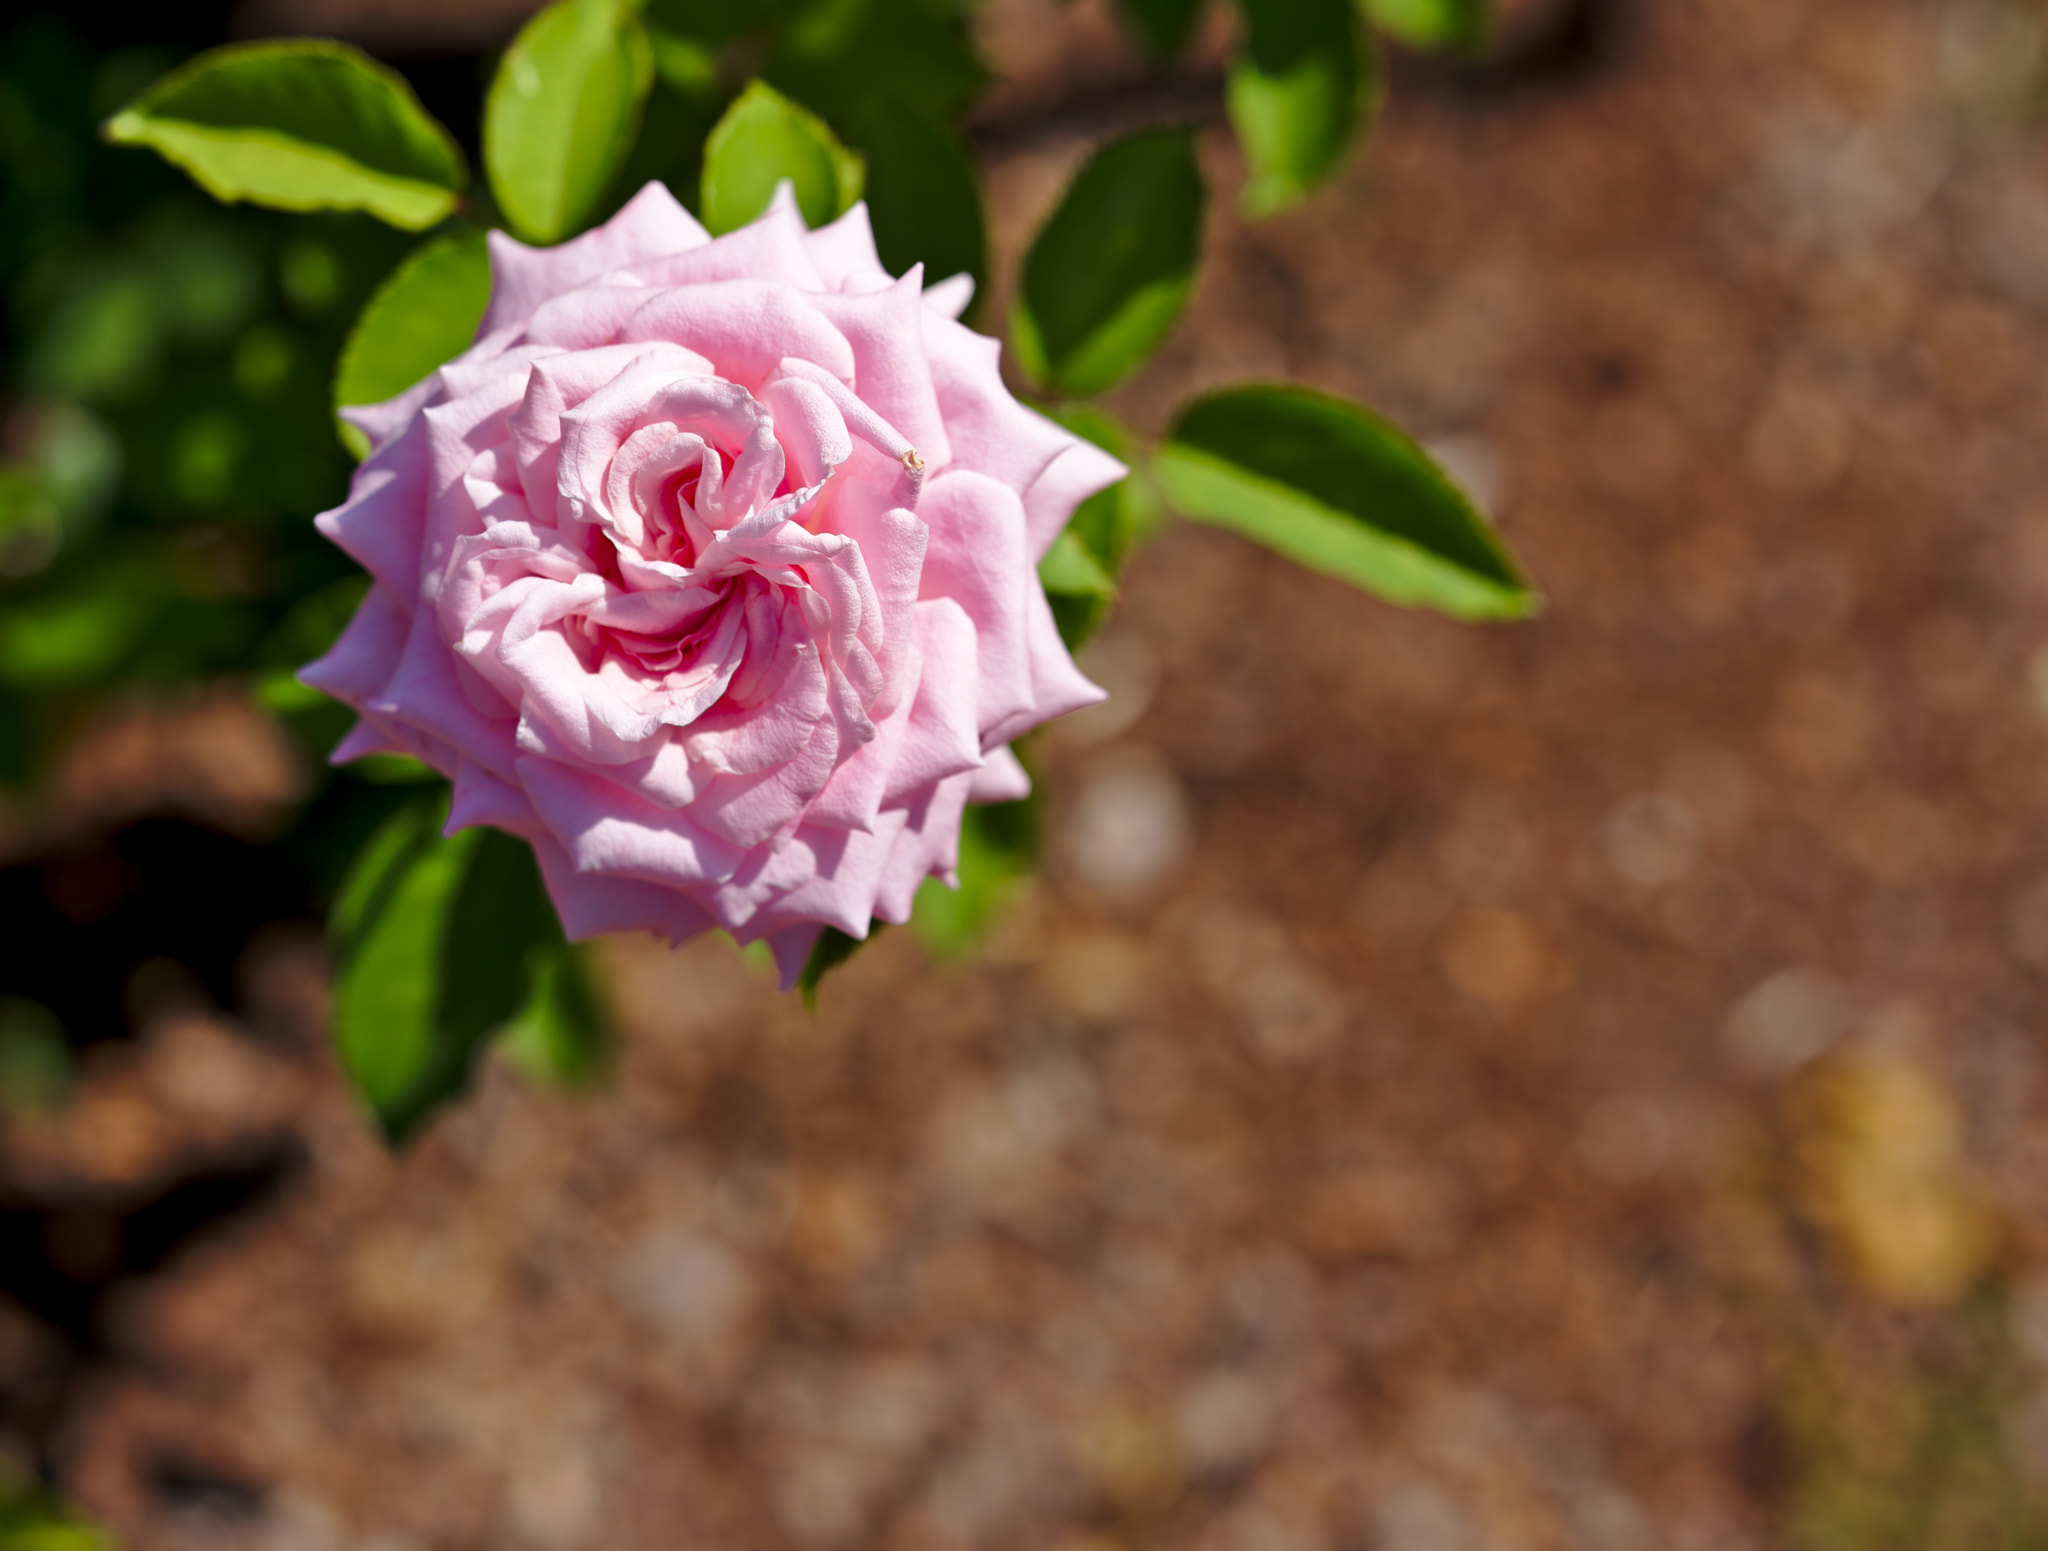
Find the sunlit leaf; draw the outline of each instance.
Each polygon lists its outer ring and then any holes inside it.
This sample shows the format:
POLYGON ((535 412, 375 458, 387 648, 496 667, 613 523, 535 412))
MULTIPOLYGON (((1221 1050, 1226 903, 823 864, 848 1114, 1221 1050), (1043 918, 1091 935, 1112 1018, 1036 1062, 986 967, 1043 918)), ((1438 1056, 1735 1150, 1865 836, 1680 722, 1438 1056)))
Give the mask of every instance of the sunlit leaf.
POLYGON ((1234 529, 1300 563, 1345 580, 1396 603, 1431 607, 1460 618, 1514 618, 1531 614, 1539 602, 1488 525, 1444 472, 1406 435, 1360 406, 1304 387, 1252 385, 1199 398, 1181 413, 1155 462, 1168 496, 1184 515, 1234 529))
POLYGON ((296 39, 234 45, 206 52, 156 83, 103 127, 108 140, 150 147, 184 169, 210 193, 224 201, 246 200, 289 210, 363 210, 406 229, 425 229, 451 211, 468 179, 460 151, 399 75, 345 44, 296 39))
POLYGON ((527 998, 530 955, 559 939, 559 931, 526 843, 494 831, 473 828, 445 838, 439 831, 446 801, 436 798, 410 802, 370 839, 342 886, 331 921, 340 960, 333 1022, 342 1063, 359 1095, 393 1142, 404 1141, 434 1110, 468 1085, 476 1052, 486 1037, 513 1016, 527 998))
MULTIPOLYGON (((433 239, 408 255, 365 303, 342 349, 332 390, 335 408, 380 403, 412 386, 469 346, 489 300, 491 276, 483 232, 470 232, 433 239)), ((340 426, 341 437, 359 459, 369 454, 368 439, 352 426, 340 426)))
POLYGON ((823 225, 848 209, 861 195, 865 174, 864 159, 841 144, 820 118, 759 80, 750 83, 714 127, 704 149, 701 214, 707 229, 718 235, 747 224, 766 210, 778 182, 789 180, 805 220, 812 227, 823 225))
POLYGON ((554 243, 577 232, 588 222, 633 144, 654 72, 653 48, 630 0, 557 0, 528 21, 505 52, 489 90, 484 114, 484 159, 493 194, 514 232, 532 243, 554 243))
POLYGON ((1367 20, 1410 47, 1428 50, 1471 50, 1484 41, 1492 23, 1491 0, 1356 0, 1367 20))
POLYGON ((1077 534, 1070 528, 1060 534, 1038 565, 1039 580, 1048 593, 1099 598, 1114 597, 1116 589, 1115 580, 1077 534))
POLYGON ((1362 38, 1349 0, 1238 0, 1248 23, 1246 39, 1228 74, 1227 105, 1251 175, 1240 193, 1241 208, 1253 217, 1270 215, 1295 203, 1334 172, 1343 162, 1377 74, 1369 40, 1362 38))
POLYGON ((1188 129, 1162 129, 1131 135, 1100 149, 1081 170, 1026 254, 1019 299, 1013 317, 1012 342, 1027 373, 1063 394, 1085 396, 1103 391, 1137 368, 1173 328, 1189 299, 1199 258, 1206 193, 1188 129))

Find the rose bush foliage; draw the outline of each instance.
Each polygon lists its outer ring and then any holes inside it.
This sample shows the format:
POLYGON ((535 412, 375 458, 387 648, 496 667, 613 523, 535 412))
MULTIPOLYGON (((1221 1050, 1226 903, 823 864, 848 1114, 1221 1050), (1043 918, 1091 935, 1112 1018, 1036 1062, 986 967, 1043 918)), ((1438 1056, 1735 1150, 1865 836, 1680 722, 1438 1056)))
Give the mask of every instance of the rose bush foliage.
POLYGON ((1062 644, 1035 567, 1082 501, 1125 475, 1118 461, 1017 402, 1000 380, 997 343, 957 323, 971 285, 890 277, 877 258, 864 206, 813 232, 786 196, 750 225, 715 240, 658 184, 650 184, 605 225, 550 250, 491 233, 492 299, 474 345, 407 393, 345 414, 373 445, 344 502, 319 527, 372 574, 375 584, 337 645, 302 676, 361 715, 336 760, 384 750, 418 757, 453 782, 449 830, 488 825, 528 839, 570 936, 647 928, 678 942, 715 926, 771 945, 786 982, 795 978, 825 925, 862 938, 873 920, 904 921, 920 882, 955 868, 964 804, 1020 798, 1029 784, 1008 743, 1034 726, 1100 698, 1062 644))

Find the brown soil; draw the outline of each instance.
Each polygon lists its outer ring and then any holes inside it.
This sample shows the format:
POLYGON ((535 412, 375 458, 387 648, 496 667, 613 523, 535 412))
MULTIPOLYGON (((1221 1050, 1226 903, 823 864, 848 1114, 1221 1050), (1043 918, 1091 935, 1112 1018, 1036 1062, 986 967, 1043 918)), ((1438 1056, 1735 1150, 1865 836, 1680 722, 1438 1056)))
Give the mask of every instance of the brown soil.
MULTIPOLYGON (((1117 404, 1154 430, 1189 391, 1250 376, 1295 376, 1385 407, 1480 487, 1550 601, 1540 622, 1481 631, 1391 610, 1212 531, 1179 526, 1142 553, 1093 663, 1120 699, 1047 740, 1052 855, 975 963, 937 965, 895 931, 830 982, 814 1018, 725 945, 609 947, 625 1050, 615 1079, 589 1097, 536 1092, 502 1068, 404 1158, 384 1157, 317 1051, 319 968, 304 942, 275 938, 256 961, 267 1041, 175 1007, 96 1067, 69 1111, 8 1138, 12 1175, 95 1200, 230 1157, 272 1159, 268 1203, 118 1294, 97 1356, 51 1423, 65 1480, 131 1546, 416 1551, 477 1547, 1518 1551, 2048 1545, 2048 1104, 2042 1046, 2048 871, 2048 144, 2033 113, 2044 12, 2019 0, 1648 0, 1622 10, 1583 68, 1467 91, 1432 73, 1398 81, 1376 141, 1333 192, 1258 228, 1217 207, 1204 286, 1180 335, 1117 404)), ((992 171, 999 249, 1013 256, 1080 148, 1054 134, 1011 146, 992 171)), ((9 1382, 55 1370, 51 1334, 13 1316, 0 1324, 9 1382)), ((44 1239, 89 1266, 91 1225, 50 1218, 44 1239)))

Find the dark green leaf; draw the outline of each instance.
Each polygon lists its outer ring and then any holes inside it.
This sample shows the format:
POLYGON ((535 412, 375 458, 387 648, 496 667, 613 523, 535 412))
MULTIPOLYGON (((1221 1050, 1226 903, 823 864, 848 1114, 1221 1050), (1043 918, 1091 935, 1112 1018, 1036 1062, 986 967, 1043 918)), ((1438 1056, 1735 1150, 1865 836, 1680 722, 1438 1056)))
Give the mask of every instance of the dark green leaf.
POLYGON ((831 926, 823 929, 797 981, 797 987, 807 1007, 815 1011, 819 984, 826 974, 848 961, 862 948, 876 939, 886 927, 887 922, 872 921, 865 939, 857 939, 831 926))
MULTIPOLYGON (((335 408, 379 403, 409 388, 470 345, 490 297, 490 270, 483 232, 470 232, 433 239, 408 255, 370 297, 354 323, 340 355, 332 392, 335 408)), ((368 440, 352 426, 341 426, 342 439, 360 459, 369 453, 368 440)))
POLYGON ((1370 42, 1362 37, 1349 0, 1239 0, 1249 26, 1242 51, 1230 68, 1227 106, 1250 172, 1239 198, 1246 215, 1270 215, 1295 203, 1334 172, 1343 161, 1376 76, 1370 42))
POLYGON ((1396 603, 1429 606, 1460 618, 1514 618, 1531 614, 1539 602, 1487 524, 1449 478, 1403 433, 1358 405, 1302 387, 1254 386, 1219 391, 1184 409, 1157 457, 1158 474, 1175 506, 1189 517, 1230 527, 1309 567, 1340 577, 1396 603))
POLYGON ((468 178, 459 150, 446 131, 426 113, 403 78, 352 47, 313 39, 235 45, 207 52, 156 83, 105 125, 105 135, 117 143, 149 146, 190 173, 207 191, 223 201, 247 200, 289 210, 361 209, 406 229, 425 229, 452 210, 468 178))
POLYGON ((1105 146, 1083 167, 1026 255, 1011 340, 1029 375, 1057 391, 1082 397, 1103 391, 1134 370, 1170 332, 1187 303, 1198 263, 1206 195, 1189 129, 1163 129, 1135 134, 1105 146))
POLYGON ((532 243, 554 243, 574 234, 587 223, 632 147, 654 71, 652 47, 631 0, 557 0, 527 22, 503 56, 487 97, 484 121, 484 158, 493 193, 514 232, 532 243))
POLYGON ((394 1143, 406 1139, 433 1111, 467 1085, 476 1053, 487 1035, 511 1018, 528 995, 529 961, 535 950, 560 941, 559 931, 526 843, 492 830, 470 829, 448 838, 439 833, 443 799, 411 802, 370 839, 342 887, 331 919, 339 955, 334 1021, 342 1062, 359 1094, 394 1143))
POLYGON ((922 262, 927 283, 965 272, 975 277, 978 293, 986 278, 984 223, 977 175, 969 150, 960 136, 917 110, 886 98, 878 98, 867 105, 852 126, 867 163, 865 196, 879 256, 890 273, 901 274, 922 262))
POLYGON ((759 80, 750 83, 714 127, 705 146, 700 214, 708 230, 719 235, 749 223, 765 211, 780 180, 790 180, 806 223, 815 228, 837 217, 859 199, 865 175, 863 159, 843 146, 820 118, 759 80))
POLYGON ((1178 57, 1185 49, 1203 8, 1203 0, 1120 0, 1119 10, 1127 24, 1150 53, 1159 60, 1168 61, 1178 57))
POLYGON ((563 1088, 585 1087, 598 1078, 608 1065, 611 1049, 608 1027, 579 949, 565 943, 537 949, 532 968, 531 995, 498 1040, 498 1049, 532 1080, 563 1088))
POLYGON ((761 75, 777 88, 851 132, 868 104, 888 102, 949 125, 972 105, 988 77, 974 49, 964 4, 957 0, 828 0, 802 7, 778 36, 761 75))
POLYGON ((1038 809, 1034 799, 1015 802, 967 807, 963 816, 956 890, 936 878, 926 880, 915 898, 911 925, 931 952, 952 958, 976 945, 1001 906, 1013 897, 1035 867, 1039 846, 1038 809))
POLYGON ((1366 19, 1406 45, 1425 50, 1473 50, 1485 40, 1493 21, 1490 0, 1356 0, 1366 19))

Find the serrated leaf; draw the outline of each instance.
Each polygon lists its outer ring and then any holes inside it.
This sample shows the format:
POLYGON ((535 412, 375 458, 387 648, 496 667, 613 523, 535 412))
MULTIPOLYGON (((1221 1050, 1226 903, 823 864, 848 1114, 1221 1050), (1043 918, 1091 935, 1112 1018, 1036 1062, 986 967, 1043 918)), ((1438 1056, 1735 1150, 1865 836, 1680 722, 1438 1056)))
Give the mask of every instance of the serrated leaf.
POLYGON ((335 991, 334 1030, 342 1063, 358 1093, 394 1145, 407 1139, 434 1110, 468 1085, 476 1053, 487 1036, 514 1015, 527 995, 529 956, 537 949, 561 940, 527 844, 492 830, 471 829, 446 838, 439 833, 445 798, 410 802, 369 840, 341 888, 331 922, 340 962, 335 991))
POLYGON ((563 1088, 583 1088, 599 1077, 607 1067, 611 1053, 610 1031, 580 950, 566 942, 538 949, 531 967, 531 991, 524 1005, 499 1037, 498 1049, 531 1080, 563 1088))
POLYGON ((764 213, 779 182, 789 180, 806 223, 814 228, 833 220, 859 200, 866 175, 863 158, 843 146, 822 119, 758 79, 747 86, 714 127, 705 145, 700 216, 714 235, 737 229, 764 213))
MULTIPOLYGON (((484 235, 480 230, 433 239, 408 255, 367 300, 342 347, 333 387, 334 408, 380 403, 414 385, 470 345, 489 300, 491 275, 484 235)), ((361 432, 343 423, 340 436, 359 459, 369 454, 368 442, 361 432)))
POLYGON ((1199 260, 1206 191, 1196 162, 1192 130, 1170 128, 1130 135, 1099 150, 1077 175, 1026 255, 1010 339, 1024 368, 1034 379, 1066 395, 1087 396, 1104 391, 1136 369, 1170 332, 1186 306, 1199 260))
POLYGON ((1467 619, 1525 617, 1539 602, 1488 525, 1446 474, 1410 438, 1359 405, 1294 385, 1227 389, 1197 400, 1183 411, 1155 458, 1159 477, 1174 505, 1187 516, 1233 529, 1304 565, 1343 579, 1396 603, 1431 607, 1467 619))
POLYGON ((1483 43, 1492 25, 1491 0, 1356 0, 1365 19, 1406 45, 1423 50, 1473 50, 1483 43))
POLYGON ((856 938, 834 927, 824 926, 799 976, 796 986, 807 1008, 815 1010, 819 985, 826 975, 849 960, 864 947, 875 941, 886 927, 886 922, 876 920, 871 922, 866 938, 856 938))
POLYGON ((513 231, 528 242, 548 244, 570 237, 586 225, 633 145, 655 68, 651 43, 631 0, 557 0, 528 21, 505 52, 489 90, 484 114, 484 159, 493 194, 513 231))
POLYGON ((1260 218, 1289 207, 1324 181, 1343 163, 1378 74, 1369 39, 1362 38, 1349 0, 1238 0, 1248 23, 1244 45, 1228 72, 1227 107, 1250 173, 1239 200, 1246 215, 1260 218))
POLYGON ((1129 28, 1154 58, 1163 61, 1175 59, 1185 50, 1203 8, 1203 0, 1119 0, 1118 10, 1129 28))
POLYGON ((227 202, 244 200, 289 210, 363 210, 407 230, 429 227, 452 211, 468 179, 461 153, 447 131, 427 113, 403 78, 350 46, 315 39, 231 45, 204 53, 154 84, 103 127, 114 143, 148 146, 184 169, 213 196, 227 202))

